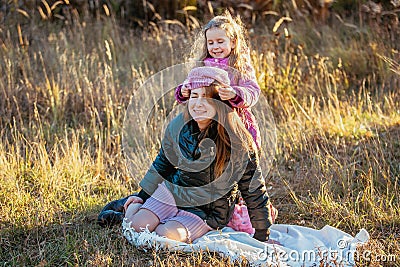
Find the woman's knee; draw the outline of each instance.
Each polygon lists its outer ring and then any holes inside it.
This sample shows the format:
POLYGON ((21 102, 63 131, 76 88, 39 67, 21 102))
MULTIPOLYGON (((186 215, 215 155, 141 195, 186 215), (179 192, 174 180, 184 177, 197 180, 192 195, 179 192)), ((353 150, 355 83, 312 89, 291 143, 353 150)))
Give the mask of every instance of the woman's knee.
POLYGON ((131 228, 133 228, 136 232, 140 232, 144 229, 147 228, 150 232, 155 230, 157 226, 158 226, 160 222, 158 218, 154 213, 149 210, 145 209, 140 209, 130 218, 131 224, 131 228))
POLYGON ((141 203, 133 203, 129 205, 125 213, 125 217, 128 222, 131 222, 133 217, 139 210, 142 205, 141 203))
POLYGON ((155 231, 158 235, 166 237, 170 239, 179 241, 183 242, 187 242, 188 240, 188 233, 185 227, 180 223, 176 221, 169 221, 164 224, 161 224, 156 227, 155 231))

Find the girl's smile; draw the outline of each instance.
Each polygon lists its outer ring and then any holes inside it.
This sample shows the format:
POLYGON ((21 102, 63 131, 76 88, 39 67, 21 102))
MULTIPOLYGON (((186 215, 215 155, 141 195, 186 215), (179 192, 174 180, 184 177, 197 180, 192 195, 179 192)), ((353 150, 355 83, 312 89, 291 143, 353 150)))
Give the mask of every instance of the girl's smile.
POLYGON ((226 31, 224 29, 216 28, 211 28, 206 31, 206 35, 207 49, 210 55, 214 58, 225 58, 229 56, 231 52, 234 47, 234 42, 230 40, 230 38, 226 35, 226 31))

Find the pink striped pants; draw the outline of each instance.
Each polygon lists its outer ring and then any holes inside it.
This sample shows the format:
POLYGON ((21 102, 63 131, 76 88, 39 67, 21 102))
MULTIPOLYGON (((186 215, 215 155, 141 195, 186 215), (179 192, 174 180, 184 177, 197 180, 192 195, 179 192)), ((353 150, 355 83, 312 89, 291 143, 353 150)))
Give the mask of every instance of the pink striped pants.
POLYGON ((148 198, 141 207, 142 209, 146 209, 154 213, 159 219, 161 224, 171 221, 176 221, 183 225, 187 231, 188 239, 189 243, 202 236, 213 229, 204 222, 200 217, 194 214, 187 211, 183 210, 177 208, 175 200, 173 196, 164 183, 161 183, 149 199, 148 198))

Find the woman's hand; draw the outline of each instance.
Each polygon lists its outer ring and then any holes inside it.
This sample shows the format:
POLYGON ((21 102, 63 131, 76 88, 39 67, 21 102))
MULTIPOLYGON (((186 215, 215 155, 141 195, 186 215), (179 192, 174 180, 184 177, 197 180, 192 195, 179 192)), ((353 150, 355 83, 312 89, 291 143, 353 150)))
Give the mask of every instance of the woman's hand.
POLYGON ((139 197, 135 196, 130 196, 127 200, 124 205, 124 210, 126 211, 129 205, 133 203, 138 203, 143 204, 143 200, 139 197))
POLYGON ((282 243, 281 243, 278 241, 270 239, 269 239, 266 241, 264 242, 268 244, 273 244, 283 246, 282 243))
POLYGON ((189 98, 190 94, 190 90, 187 88, 185 84, 183 84, 180 90, 181 91, 181 95, 185 98, 189 98))
POLYGON ((219 97, 220 95, 221 100, 228 100, 232 99, 236 97, 236 91, 231 87, 222 87, 218 89, 219 97))

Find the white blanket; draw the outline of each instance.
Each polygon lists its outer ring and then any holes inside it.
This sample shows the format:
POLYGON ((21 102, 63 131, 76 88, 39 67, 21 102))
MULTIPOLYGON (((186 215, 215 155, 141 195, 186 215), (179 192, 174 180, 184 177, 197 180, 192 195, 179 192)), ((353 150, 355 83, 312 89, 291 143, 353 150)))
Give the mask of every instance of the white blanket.
POLYGON ((237 232, 228 227, 225 228, 220 231, 211 231, 191 244, 175 241, 164 237, 158 236, 155 232, 151 233, 146 229, 139 233, 135 232, 128 223, 123 222, 123 233, 127 240, 133 245, 145 250, 150 249, 160 250, 161 249, 173 251, 176 250, 188 252, 197 251, 211 251, 220 253, 223 256, 229 257, 232 261, 239 260, 243 257, 253 266, 318 266, 321 261, 330 265, 323 266, 354 266, 354 260, 356 256, 356 246, 367 242, 369 238, 369 234, 365 229, 361 229, 359 233, 354 237, 331 226, 326 226, 319 230, 293 225, 275 224, 271 226, 271 230, 270 239, 277 241, 282 245, 270 244, 258 241, 246 233, 241 232, 237 232))

